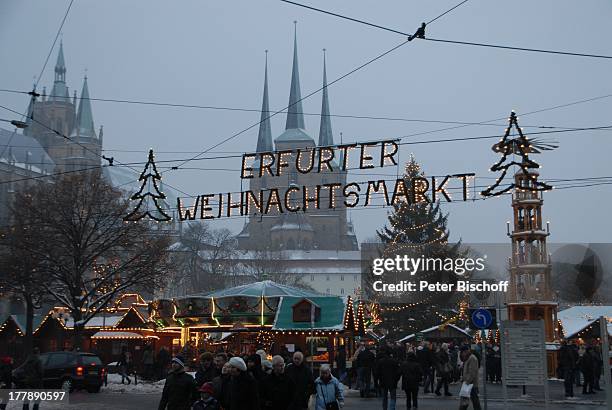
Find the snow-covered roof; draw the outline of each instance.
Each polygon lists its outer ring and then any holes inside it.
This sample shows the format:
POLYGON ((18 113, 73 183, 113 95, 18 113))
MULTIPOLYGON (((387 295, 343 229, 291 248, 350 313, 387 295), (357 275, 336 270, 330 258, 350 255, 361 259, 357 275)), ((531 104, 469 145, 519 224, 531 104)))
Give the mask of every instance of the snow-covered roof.
MULTIPOLYGON (((469 333, 462 329, 452 324, 449 324, 445 326, 451 327, 460 332, 464 334, 468 337, 472 337, 469 333)), ((423 330, 417 333, 422 333, 424 334, 429 333, 433 331, 438 330, 439 326, 437 325, 430 328, 423 330)), ((403 342, 411 339, 415 337, 416 337, 416 333, 413 333, 399 340, 399 342, 403 342)))
POLYGON ((195 297, 214 298, 241 296, 252 297, 276 297, 285 296, 308 297, 316 297, 321 296, 321 294, 290 286, 277 283, 270 280, 263 280, 265 281, 256 282, 225 289, 221 289, 210 293, 205 293, 198 295, 190 295, 178 298, 177 299, 191 298, 195 297))
MULTIPOLYGON (((292 250, 290 251, 269 252, 273 256, 281 260, 306 260, 310 261, 315 260, 320 260, 324 261, 329 260, 337 260, 341 261, 350 260, 359 262, 361 259, 361 251, 344 251, 322 250, 292 250)), ((237 255, 236 259, 243 260, 248 260, 260 258, 256 251, 245 251, 237 255)))
POLYGON ((137 333, 132 332, 116 331, 101 331, 94 334, 91 338, 104 339, 124 339, 128 338, 133 339, 141 339, 145 337, 137 333))
POLYGON ((51 174, 54 170, 55 164, 45 150, 35 138, 1 128, 0 129, 0 144, 3 148, 0 158, 0 162, 7 163, 17 167, 27 169, 42 174, 51 174))
MULTIPOLYGON (((112 327, 116 325, 123 317, 123 315, 119 316, 95 316, 88 321, 85 325, 85 327, 112 327)), ((74 327, 74 318, 69 318, 66 322, 66 327, 74 327)))
MULTIPOLYGON (((561 311, 556 315, 563 327, 565 338, 570 338, 589 326, 598 320, 600 316, 608 317, 608 320, 612 319, 612 306, 574 306, 572 307, 561 311)), ((608 322, 608 333, 612 335, 612 324, 608 322)))

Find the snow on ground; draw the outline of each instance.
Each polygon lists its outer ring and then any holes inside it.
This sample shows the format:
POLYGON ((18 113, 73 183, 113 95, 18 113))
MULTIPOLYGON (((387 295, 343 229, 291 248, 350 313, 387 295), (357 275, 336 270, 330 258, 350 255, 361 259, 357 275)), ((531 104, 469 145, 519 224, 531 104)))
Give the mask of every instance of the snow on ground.
POLYGON ((139 379, 137 384, 134 383, 134 377, 130 377, 131 381, 131 384, 121 384, 121 375, 117 374, 108 374, 107 386, 102 386, 101 392, 124 393, 156 393, 161 394, 165 380, 162 380, 155 382, 144 381, 139 379))

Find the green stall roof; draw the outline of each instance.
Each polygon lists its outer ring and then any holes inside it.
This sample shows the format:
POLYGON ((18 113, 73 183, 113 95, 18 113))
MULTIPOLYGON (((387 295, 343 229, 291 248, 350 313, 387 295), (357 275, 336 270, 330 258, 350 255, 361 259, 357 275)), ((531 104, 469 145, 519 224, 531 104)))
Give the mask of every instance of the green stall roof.
POLYGON ((305 299, 310 301, 317 305, 321 310, 320 319, 314 323, 314 330, 344 330, 344 321, 347 299, 342 297, 336 296, 298 297, 285 296, 281 299, 275 321, 272 328, 274 330, 307 330, 311 329, 311 322, 293 322, 293 306, 297 303, 305 299))

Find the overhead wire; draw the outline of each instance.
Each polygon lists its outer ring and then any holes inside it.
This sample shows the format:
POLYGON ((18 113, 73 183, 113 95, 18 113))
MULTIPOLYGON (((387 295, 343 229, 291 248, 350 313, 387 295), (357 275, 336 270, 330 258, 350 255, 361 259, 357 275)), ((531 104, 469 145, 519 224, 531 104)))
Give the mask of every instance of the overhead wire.
MULTIPOLYGON (((39 74, 34 85, 33 90, 30 94, 32 95, 31 100, 33 104, 36 99, 36 93, 35 91, 41 79, 49 60, 58 38, 60 34, 68 15, 74 1, 75 0, 71 0, 67 8, 56 34, 46 58, 39 74)), ((4 147, 0 155, 0 159, 3 156, 6 150, 11 143, 17 131, 16 127, 7 142, 7 143, 4 147)), ((23 118, 28 113, 24 114, 18 112, 13 112, 19 115, 23 118)))
MULTIPOLYGON (((511 50, 563 55, 585 57, 607 59, 612 59, 612 56, 606 55, 573 52, 530 48, 510 46, 485 43, 472 42, 453 40, 429 38, 426 34, 424 37, 414 37, 416 39, 455 44, 494 48, 511 50)), ((326 14, 343 19, 359 23, 393 33, 407 36, 411 36, 411 34, 395 29, 363 20, 358 19, 337 13, 288 0, 279 0, 279 1, 326 14)), ((434 19, 430 20, 430 23, 457 7, 466 2, 466 0, 434 19)))
MULTIPOLYGON (((393 47, 362 64, 343 75, 328 83, 303 97, 283 109, 286 110, 315 94, 327 88, 378 60, 389 54, 410 42, 410 38, 393 47)), ((277 111, 248 127, 217 143, 190 159, 178 165, 176 168, 177 169, 189 162, 198 158, 203 154, 208 152, 217 147, 233 139, 273 117, 281 112, 282 111, 277 111)), ((453 9, 457 7, 456 5, 453 9)))
MULTIPOLYGON (((500 138, 499 134, 490 135, 429 140, 417 141, 409 141, 397 142, 397 145, 415 145, 465 141, 487 139, 500 138)), ((612 124, 607 126, 591 127, 533 132, 527 135, 535 135, 589 131, 608 130, 612 129, 612 124)), ((68 173, 79 172, 79 169, 74 171, 54 173, 5 181, 0 181, 0 184, 29 180, 41 179, 68 173)), ((232 155, 221 155, 198 158, 192 161, 201 161, 238 158, 242 158, 244 154, 236 154, 232 155)), ((112 167, 125 167, 129 168, 137 173, 140 173, 132 165, 144 165, 145 162, 131 162, 129 163, 117 163, 112 167)), ((175 158, 177 159, 160 160, 156 160, 156 164, 173 164, 177 162, 184 162, 185 158, 175 158)), ((84 170, 89 170, 97 168, 108 167, 108 164, 93 166, 84 170)), ((158 168, 169 170, 176 170, 176 167, 171 165, 166 167, 161 166, 158 168)), ((188 196, 185 192, 181 191, 166 183, 169 187, 188 196)), ((356 167, 347 167, 347 170, 359 170, 362 168, 356 167)), ((401 140, 409 136, 404 136, 395 139, 401 140)), ((186 170, 189 168, 181 168, 180 169, 186 170)))
MULTIPOLYGON (((229 111, 261 113, 263 112, 267 114, 276 112, 271 110, 267 111, 263 111, 259 109, 254 109, 222 106, 202 105, 160 102, 136 100, 88 97, 81 97, 82 100, 86 100, 99 102, 116 103, 180 108, 219 110, 225 110, 229 111)), ((479 122, 454 121, 450 120, 438 120, 418 119, 395 117, 368 115, 334 114, 328 114, 304 112, 300 112, 301 115, 323 117, 372 120, 405 122, 426 123, 470 125, 495 126, 505 126, 505 124, 495 124, 479 122)), ((522 125, 523 128, 573 128, 571 127, 565 127, 545 125, 522 125)), ((14 93, 19 94, 28 94, 29 92, 21 90, 5 89, 0 89, 0 92, 14 93)), ((281 110, 279 114, 286 114, 287 110, 281 110)), ((57 97, 53 95, 45 96, 50 98, 57 97)))

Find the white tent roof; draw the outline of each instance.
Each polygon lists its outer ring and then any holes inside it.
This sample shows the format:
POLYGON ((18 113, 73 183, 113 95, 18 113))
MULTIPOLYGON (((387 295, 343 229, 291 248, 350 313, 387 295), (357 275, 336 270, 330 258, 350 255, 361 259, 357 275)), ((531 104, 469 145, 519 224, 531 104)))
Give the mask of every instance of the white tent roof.
MULTIPOLYGON (((569 338, 586 328, 598 320, 600 316, 608 317, 608 320, 612 320, 612 306, 573 306, 573 307, 560 311, 557 316, 563 327, 565 338, 569 338)), ((612 333, 612 324, 608 322, 608 332, 610 336, 612 333)))
MULTIPOLYGON (((471 338, 470 334, 464 330, 452 324, 447 324, 449 325, 444 325, 450 327, 451 327, 460 332, 471 338)), ((422 333, 424 334, 429 333, 438 329, 440 325, 437 325, 430 328, 423 330, 417 333, 422 333)), ((416 337, 416 333, 413 333, 399 340, 399 342, 404 342, 416 337)))

